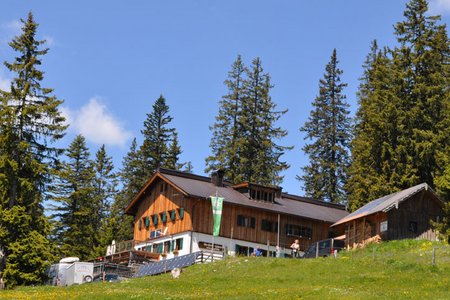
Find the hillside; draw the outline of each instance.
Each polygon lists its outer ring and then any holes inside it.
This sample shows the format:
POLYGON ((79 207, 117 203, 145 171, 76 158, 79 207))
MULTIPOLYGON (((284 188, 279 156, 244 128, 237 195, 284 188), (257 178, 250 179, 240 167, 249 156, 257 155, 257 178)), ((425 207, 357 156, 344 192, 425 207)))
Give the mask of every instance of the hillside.
POLYGON ((57 287, 25 287, 10 291, 0 291, 0 299, 122 299, 126 298, 145 299, 188 299, 205 298, 222 299, 226 298, 251 299, 397 299, 450 299, 450 246, 426 241, 405 240, 384 243, 353 251, 341 253, 338 259, 331 258, 309 259, 285 259, 244 257, 232 258, 212 264, 196 265, 184 270, 179 279, 172 279, 170 274, 128 280, 117 283, 95 283, 65 288, 57 287), (436 253, 436 266, 431 266, 433 246, 438 246, 436 253))

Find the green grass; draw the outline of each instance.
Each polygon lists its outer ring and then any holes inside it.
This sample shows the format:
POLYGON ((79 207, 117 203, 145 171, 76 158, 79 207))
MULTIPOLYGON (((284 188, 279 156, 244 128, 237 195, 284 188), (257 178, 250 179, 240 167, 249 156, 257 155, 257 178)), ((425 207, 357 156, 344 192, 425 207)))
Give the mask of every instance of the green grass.
POLYGON ((212 264, 197 265, 184 269, 179 279, 172 279, 170 274, 128 280, 116 283, 97 283, 68 287, 23 287, 8 291, 0 291, 0 298, 15 299, 153 299, 197 299, 201 298, 218 299, 369 299, 450 299, 450 246, 444 246, 436 251, 436 266, 431 265, 432 247, 443 245, 424 241, 405 240, 384 243, 353 251, 341 253, 338 259, 331 258, 309 259, 285 259, 244 257, 232 258, 212 264))

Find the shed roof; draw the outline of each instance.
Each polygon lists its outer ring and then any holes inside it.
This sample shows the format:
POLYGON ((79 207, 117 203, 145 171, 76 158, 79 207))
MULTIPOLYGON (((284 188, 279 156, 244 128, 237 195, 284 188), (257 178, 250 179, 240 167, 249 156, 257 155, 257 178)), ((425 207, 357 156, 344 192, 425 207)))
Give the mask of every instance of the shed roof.
POLYGON ((429 186, 427 183, 423 183, 412 187, 383 197, 372 201, 350 214, 344 217, 331 226, 335 226, 341 224, 363 217, 379 212, 387 212, 393 208, 398 207, 400 203, 410 198, 414 195, 424 190, 429 191, 433 194, 436 199, 439 199, 436 194, 429 186))
MULTIPOLYGON (((333 204, 285 193, 281 193, 281 197, 275 197, 274 203, 251 199, 244 194, 239 192, 232 187, 231 183, 225 182, 223 187, 216 186, 210 182, 210 178, 166 169, 160 169, 144 187, 143 190, 149 187, 155 176, 159 177, 170 183, 186 195, 206 199, 215 195, 217 190, 218 195, 224 198, 224 202, 232 204, 239 205, 261 209, 278 213, 293 215, 333 223, 346 216, 348 213, 343 205, 333 204)), ((130 204, 127 208, 125 212, 131 212, 132 208, 137 202, 139 197, 142 193, 142 189, 141 191, 130 204)))

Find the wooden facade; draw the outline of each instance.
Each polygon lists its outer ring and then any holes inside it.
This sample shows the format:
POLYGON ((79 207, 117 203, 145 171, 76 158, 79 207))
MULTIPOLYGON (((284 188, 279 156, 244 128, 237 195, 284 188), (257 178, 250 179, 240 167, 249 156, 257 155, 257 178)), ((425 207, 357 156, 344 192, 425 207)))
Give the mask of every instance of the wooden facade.
MULTIPOLYGON (((212 209, 210 199, 189 194, 166 179, 156 173, 125 211, 134 216, 134 237, 136 241, 146 242, 162 236, 173 235, 185 232, 194 232, 211 235, 213 224, 212 209)), ((306 218, 293 214, 281 213, 264 209, 257 209, 243 205, 238 205, 234 203, 224 202, 220 232, 220 236, 229 239, 246 241, 263 245, 279 246, 287 248, 298 238, 300 242, 301 250, 306 249, 312 242, 343 234, 343 227, 330 229, 331 221, 324 221, 306 218)), ((342 208, 338 208, 341 213, 346 211, 342 208)))
MULTIPOLYGON (((358 211, 344 218, 343 222, 336 223, 345 226, 346 244, 349 247, 358 247, 374 241, 403 239, 408 238, 435 240, 436 235, 432 228, 431 221, 437 221, 442 215, 442 209, 443 203, 439 200, 434 192, 426 185, 419 185, 416 189, 416 192, 413 187, 411 193, 395 202, 395 201, 384 207, 382 202, 378 204, 381 208, 377 211, 370 211, 365 215, 365 206, 370 207, 372 202, 363 207, 358 211)), ((386 201, 389 202, 389 195, 386 201)))

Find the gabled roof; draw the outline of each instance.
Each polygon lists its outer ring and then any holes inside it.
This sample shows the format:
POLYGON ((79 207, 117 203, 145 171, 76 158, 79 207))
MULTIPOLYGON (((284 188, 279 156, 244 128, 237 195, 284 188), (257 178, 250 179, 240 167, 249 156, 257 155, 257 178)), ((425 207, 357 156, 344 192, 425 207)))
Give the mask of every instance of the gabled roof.
POLYGON ((430 192, 434 197, 438 201, 440 201, 435 192, 429 187, 427 183, 423 183, 413 187, 394 193, 372 201, 368 203, 354 212, 348 215, 332 225, 335 226, 341 224, 363 217, 379 212, 387 212, 395 207, 398 208, 399 204, 404 201, 410 199, 414 195, 424 190, 430 192))
POLYGON ((224 202, 227 203, 271 211, 277 213, 286 214, 333 223, 337 221, 348 214, 343 205, 333 204, 298 196, 282 193, 280 197, 275 198, 274 203, 250 199, 246 195, 239 192, 232 187, 231 183, 225 181, 223 187, 219 187, 212 184, 209 177, 200 176, 161 168, 152 177, 126 208, 126 213, 132 213, 133 206, 137 204, 140 198, 144 192, 156 178, 160 178, 173 186, 186 196, 206 199, 218 193, 219 196, 224 198, 224 202))

